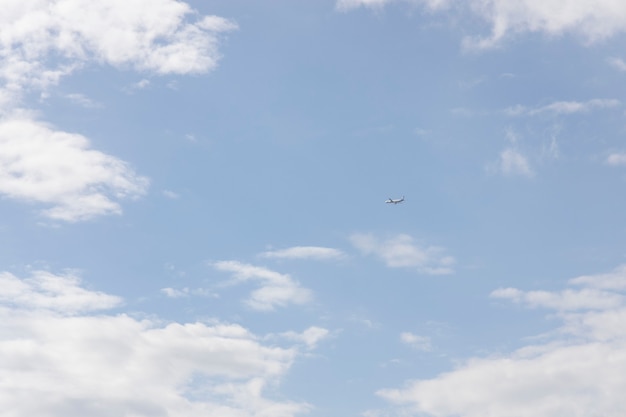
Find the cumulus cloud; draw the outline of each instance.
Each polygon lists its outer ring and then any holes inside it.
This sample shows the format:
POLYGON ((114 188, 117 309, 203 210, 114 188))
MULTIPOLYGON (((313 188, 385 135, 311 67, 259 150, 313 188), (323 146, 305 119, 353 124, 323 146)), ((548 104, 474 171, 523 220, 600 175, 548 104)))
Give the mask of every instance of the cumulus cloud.
POLYGON ((104 293, 86 290, 80 286, 82 280, 76 274, 70 272, 60 275, 56 275, 46 271, 32 271, 32 277, 21 279, 10 273, 6 272, 0 273, 0 304, 8 304, 17 309, 44 310, 67 314, 109 309, 121 305, 121 299, 104 293))
POLYGON ((264 258, 279 259, 302 259, 325 260, 339 259, 345 256, 343 252, 337 249, 324 247, 308 246, 297 246, 284 249, 268 251, 264 252, 259 255, 264 258))
POLYGON ((445 417, 579 417, 594 415, 620 417, 626 407, 626 398, 623 394, 626 389, 626 331, 623 324, 626 319, 626 304, 623 296, 626 266, 622 266, 609 273, 573 278, 568 284, 583 288, 558 291, 526 291, 510 288, 493 291, 492 296, 515 301, 531 307, 539 307, 556 310, 562 324, 545 343, 528 345, 504 355, 471 358, 452 370, 430 379, 407 381, 403 387, 379 390, 378 394, 398 407, 400 413, 445 417))
POLYGON ((594 275, 584 275, 570 280, 569 284, 589 286, 593 288, 597 288, 611 290, 626 290, 626 265, 621 265, 612 271, 607 273, 594 275))
POLYGON ((70 73, 89 61, 95 61, 119 67, 126 67, 163 74, 174 73, 180 74, 204 72, 214 68, 219 58, 218 48, 219 34, 237 28, 234 23, 216 16, 198 16, 186 3, 173 0, 138 0, 99 2, 95 3, 87 0, 38 0, 26 2, 18 0, 9 0, 3 3, 3 12, 0 18, 0 76, 4 79, 8 89, 13 90, 34 86, 41 88, 58 82, 59 78, 70 73))
POLYGON ((41 213, 52 219, 74 222, 105 214, 120 214, 122 210, 118 200, 125 198, 135 198, 145 194, 149 180, 136 174, 126 162, 90 148, 89 141, 81 135, 56 130, 49 126, 26 117, 16 117, 0 121, 0 193, 9 197, 25 201, 42 203, 51 207, 41 213))
POLYGON ((365 255, 373 255, 383 260, 387 266, 394 268, 413 268, 421 273, 433 275, 450 274, 454 272, 455 259, 451 256, 447 255, 445 249, 437 246, 423 246, 416 242, 411 236, 404 234, 400 234, 386 239, 382 239, 370 234, 355 234, 350 237, 351 243, 365 255))
POLYGON ((311 408, 307 404, 267 398, 267 393, 275 388, 280 379, 289 369, 299 353, 295 347, 266 346, 259 341, 264 339, 235 324, 167 323, 155 318, 137 319, 124 314, 113 315, 101 310, 96 316, 88 313, 119 305, 118 297, 82 288, 79 281, 70 274, 57 275, 40 271, 23 280, 5 272, 0 274, 0 375, 0 407, 6 416, 78 417, 141 416, 192 416, 239 417, 266 416, 292 417, 311 408))
POLYGON ((312 300, 312 292, 308 289, 301 287, 299 283, 292 279, 290 275, 286 274, 282 274, 266 268, 243 263, 236 261, 220 261, 212 264, 218 270, 233 273, 233 283, 249 281, 255 281, 259 283, 260 287, 252 292, 246 302, 248 306, 256 310, 265 311, 271 311, 278 307, 284 307, 290 304, 295 304, 300 305, 308 303, 312 300))
POLYGON ((379 8, 391 3, 409 3, 422 5, 431 11, 442 11, 457 9, 470 12, 487 22, 491 27, 491 33, 487 36, 474 36, 464 39, 463 46, 470 49, 484 49, 496 47, 509 37, 517 34, 538 33, 553 37, 569 34, 575 35, 587 43, 601 41, 626 31, 626 4, 612 0, 583 1, 579 0, 546 1, 536 0, 417 0, 413 1, 403 0, 337 0, 337 9, 345 11, 361 7, 379 8))
MULTIPOLYGON (((45 204, 52 207, 42 212, 46 217, 67 221, 86 220, 100 215, 121 213, 119 199, 123 197, 137 197, 145 193, 148 179, 139 176, 123 161, 89 148, 87 137, 56 130, 23 114, 19 107, 25 91, 41 91, 43 95, 63 77, 92 62, 157 74, 183 74, 207 72, 215 67, 219 59, 218 46, 221 34, 237 28, 233 22, 217 16, 201 16, 186 3, 175 0, 118 0, 96 3, 86 0, 8 0, 3 3, 0 18, 0 129, 0 193, 12 198, 45 204)), ((100 105, 78 92, 65 97, 83 106, 92 107, 100 105)), ((143 78, 135 88, 145 88, 150 82, 143 78)))

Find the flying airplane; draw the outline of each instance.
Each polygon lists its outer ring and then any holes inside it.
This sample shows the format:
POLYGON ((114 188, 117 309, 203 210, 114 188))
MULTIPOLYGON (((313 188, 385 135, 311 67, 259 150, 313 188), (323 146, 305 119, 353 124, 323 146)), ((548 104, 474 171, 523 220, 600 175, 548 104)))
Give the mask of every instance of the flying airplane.
POLYGON ((404 197, 403 195, 401 199, 395 199, 389 198, 389 199, 385 201, 385 203, 392 204, 398 204, 404 202, 404 197))

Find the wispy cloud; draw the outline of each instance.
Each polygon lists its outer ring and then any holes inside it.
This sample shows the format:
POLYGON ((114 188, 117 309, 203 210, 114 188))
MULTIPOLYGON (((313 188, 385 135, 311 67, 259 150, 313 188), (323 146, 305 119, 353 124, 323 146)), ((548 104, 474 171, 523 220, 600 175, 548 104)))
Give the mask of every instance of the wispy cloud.
POLYGON ((623 324, 626 317, 626 303, 622 292, 626 287, 626 266, 621 266, 610 273, 583 276, 572 279, 569 283, 583 288, 557 291, 524 291, 513 288, 504 288, 492 292, 491 297, 511 300, 533 308, 538 307, 557 310, 557 316, 563 323, 545 343, 525 346, 508 354, 471 358, 453 370, 428 379, 410 381, 400 388, 379 390, 378 394, 397 406, 398 414, 410 410, 414 413, 444 417, 482 417, 486 414, 501 417, 531 416, 540 417, 590 415, 617 416, 626 406, 626 398, 622 394, 626 388, 624 347, 626 334, 623 324))
POLYGON ((502 288, 494 291, 489 295, 493 298, 509 299, 517 303, 521 303, 534 308, 547 308, 562 311, 588 309, 604 309, 616 307, 623 303, 623 298, 621 295, 606 291, 588 288, 577 290, 568 289, 560 292, 544 291, 524 291, 514 288, 502 288))
POLYGON ((416 350, 423 351, 432 351, 431 341, 430 337, 417 335, 413 333, 409 332, 402 332, 400 335, 400 339, 403 343, 416 350))
POLYGON ((620 71, 625 72, 626 72, 626 63, 623 59, 615 57, 612 57, 607 59, 607 61, 611 66, 620 71))
POLYGON ((180 195, 170 190, 163 190, 162 192, 163 196, 164 196, 169 199, 176 199, 180 198, 180 195))
MULTIPOLYGON (((41 416, 94 417, 142 415, 167 416, 236 416, 269 415, 281 417, 291 417, 309 410, 307 403, 270 399, 265 394, 267 385, 275 387, 301 352, 298 346, 263 343, 264 335, 256 335, 236 324, 180 323, 145 317, 140 319, 124 314, 112 314, 105 309, 119 305, 121 299, 115 296, 83 288, 73 275, 36 271, 29 278, 21 279, 6 272, 0 273, 0 365, 0 404, 5 414, 41 416), (37 401, 23 401, 36 396, 37 401)), ((322 331, 312 328, 300 335, 308 350, 323 338, 322 331)))
POLYGON ((77 93, 73 93, 71 94, 67 94, 65 97, 71 101, 83 107, 88 108, 97 108, 102 107, 102 104, 95 101, 89 98, 83 94, 77 93))
POLYGON ((45 216, 53 219, 72 222, 89 219, 103 214, 120 214, 122 210, 118 200, 125 198, 135 198, 145 194, 148 184, 148 179, 138 175, 124 162, 114 157, 92 149, 87 138, 77 134, 55 130, 49 126, 25 117, 0 120, 0 193, 15 199, 41 203, 52 207, 41 212, 45 216))
POLYGON ((622 165, 626 165, 626 153, 611 153, 607 158, 606 162, 610 165, 615 166, 622 165))
POLYGON ((278 337, 294 342, 304 344, 308 350, 314 349, 323 340, 328 338, 331 334, 330 330, 317 326, 312 326, 302 332, 295 332, 293 331, 285 332, 275 335, 268 335, 269 337, 274 339, 278 337))
POLYGON ((161 288, 160 292, 170 298, 183 298, 191 296, 199 296, 217 298, 218 296, 217 294, 207 289, 201 288, 192 289, 185 287, 180 289, 170 288, 172 287, 161 288))
POLYGON ((505 175, 519 175, 527 177, 532 177, 534 174, 528 161, 527 157, 518 150, 512 147, 504 149, 500 154, 496 164, 496 170, 505 175))
POLYGON ((533 116, 541 114, 564 114, 585 113, 597 109, 615 108, 621 105, 620 101, 616 99, 592 99, 584 102, 576 101, 557 101, 544 106, 536 107, 528 107, 520 105, 508 108, 504 111, 509 115, 514 116, 528 115, 526 116, 533 116))
POLYGON ((297 246, 284 249, 267 251, 260 254, 259 256, 263 258, 278 259, 302 259, 325 260, 342 259, 345 255, 343 252, 337 249, 325 247, 309 246, 297 246))
POLYGON ((309 303, 312 299, 312 294, 310 290, 302 287, 287 274, 282 274, 266 268, 243 263, 236 261, 220 261, 212 264, 215 269, 222 271, 233 273, 233 283, 249 281, 255 281, 259 283, 260 287, 252 292, 246 302, 247 305, 256 310, 265 311, 271 311, 278 307, 284 307, 290 304, 294 304, 299 305, 309 303))
POLYGON ((449 10, 457 11, 461 9, 488 22, 491 26, 490 34, 470 36, 464 39, 462 45, 466 50, 483 50, 498 47, 507 39, 517 35, 529 33, 538 33, 553 37, 558 35, 571 34, 577 36, 586 43, 597 42, 617 35, 624 32, 626 27, 626 4, 617 3, 613 0, 599 0, 592 2, 583 2, 575 0, 566 0, 558 3, 534 1, 521 2, 517 0, 493 0, 489 1, 479 0, 338 0, 335 7, 341 11, 347 11, 362 7, 380 9, 391 3, 403 3, 422 6, 432 12, 436 11, 443 12, 449 10))
POLYGON ((446 250, 441 247, 420 245, 410 236, 405 234, 401 234, 384 239, 375 236, 371 234, 355 234, 350 237, 350 240, 354 246, 366 255, 374 255, 383 260, 387 266, 394 268, 413 268, 422 273, 432 275, 450 274, 454 272, 455 259, 451 256, 446 254, 446 250))

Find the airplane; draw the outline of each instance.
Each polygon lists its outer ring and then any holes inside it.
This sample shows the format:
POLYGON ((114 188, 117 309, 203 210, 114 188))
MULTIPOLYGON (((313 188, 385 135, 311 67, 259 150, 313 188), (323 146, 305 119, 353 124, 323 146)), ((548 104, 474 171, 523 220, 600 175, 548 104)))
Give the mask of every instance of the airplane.
POLYGON ((395 205, 396 204, 404 202, 404 197, 403 195, 401 199, 394 199, 390 198, 384 202, 386 203, 391 204, 390 203, 395 205))

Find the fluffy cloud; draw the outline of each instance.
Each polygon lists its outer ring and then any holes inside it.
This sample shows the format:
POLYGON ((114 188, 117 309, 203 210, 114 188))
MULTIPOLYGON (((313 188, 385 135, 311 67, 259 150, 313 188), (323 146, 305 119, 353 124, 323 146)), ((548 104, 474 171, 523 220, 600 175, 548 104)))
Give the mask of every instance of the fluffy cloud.
POLYGON ((454 258, 446 254, 444 248, 433 246, 423 246, 416 243, 412 237, 405 234, 401 234, 385 239, 381 239, 371 234, 354 234, 350 238, 353 245, 363 253, 367 255, 374 255, 380 258, 385 262, 387 266, 394 268, 415 268, 421 273, 434 275, 449 274, 454 272, 453 266, 455 262, 454 258))
POLYGON ((26 2, 18 0, 9 0, 3 3, 3 12, 0 18, 0 77, 6 81, 8 88, 13 90, 28 86, 45 87, 89 61, 101 62, 118 67, 126 67, 163 74, 170 73, 199 73, 214 68, 219 57, 217 49, 219 33, 234 29, 236 24, 216 16, 198 16, 186 3, 173 0, 120 0, 93 3, 87 0, 38 0, 26 2), (194 17, 194 21, 187 21, 189 16, 194 17))
POLYGON ((117 297, 81 288, 75 276, 36 272, 32 277, 22 280, 9 273, 0 274, 0 405, 5 416, 77 417, 142 416, 198 416, 237 417, 268 416, 291 417, 310 408, 307 404, 272 400, 264 396, 288 370, 299 352, 293 347, 264 346, 259 338, 244 328, 235 324, 164 323, 156 319, 138 319, 122 314, 87 315, 88 310, 103 309, 117 305, 120 301, 117 297))
POLYGON ((246 302, 247 305, 256 310, 265 311, 271 311, 278 307, 283 307, 289 304, 307 304, 312 298, 312 294, 310 290, 303 288, 287 274, 282 274, 266 268, 247 264, 236 261, 222 261, 212 264, 215 268, 221 271, 231 272, 233 275, 233 283, 248 281, 257 281, 262 286, 252 292, 246 302))
POLYGON ((42 213, 49 218, 66 221, 74 221, 85 220, 102 214, 121 214, 121 208, 117 200, 124 198, 135 198, 144 194, 149 180, 138 175, 124 162, 112 156, 90 149, 88 140, 80 135, 55 130, 49 126, 25 117, 17 117, 0 121, 0 193, 15 199, 41 203, 51 206, 42 213))
POLYGON ((555 309, 563 324, 546 343, 525 346, 509 354, 491 357, 469 359, 457 368, 431 379, 410 381, 401 388, 380 390, 378 394, 396 405, 406 413, 442 417, 581 417, 593 415, 608 417, 620 417, 626 407, 626 398, 623 394, 626 390, 626 331, 623 325, 626 315, 626 306, 622 292, 626 288, 625 267, 623 266, 610 273, 571 279, 569 284, 583 287, 579 290, 525 292, 517 289, 503 289, 495 291, 492 296, 518 301, 533 307, 555 309))
POLYGON ((298 246, 280 250, 267 251, 260 254, 261 257, 275 259, 309 259, 320 260, 339 259, 344 256, 343 252, 337 249, 324 247, 306 246, 298 246))
MULTIPOLYGON (((41 203, 52 206, 42 214, 53 219, 68 221, 86 220, 100 215, 122 213, 118 200, 123 197, 137 197, 145 193, 148 179, 139 176, 123 161, 89 148, 89 141, 82 136, 57 130, 23 115, 18 109, 25 91, 45 91, 63 77, 91 62, 159 74, 205 73, 215 67, 219 58, 218 45, 220 34, 237 28, 234 23, 216 16, 200 16, 185 3, 177 0, 115 0, 95 3, 87 0, 8 0, 3 3, 0 18, 0 139, 0 193, 12 198, 41 203)), ((77 92, 66 97, 84 106, 99 105, 77 92)), ((141 89, 149 84, 143 79, 136 87, 141 89)))
POLYGON ((452 8, 470 11, 490 24, 492 33, 486 37, 481 36, 465 38, 464 46, 474 49, 491 48, 500 44, 503 40, 512 35, 527 33, 540 33, 550 36, 558 36, 566 34, 573 34, 588 42, 600 41, 626 31, 626 3, 613 0, 562 0, 558 1, 530 0, 419 0, 412 1, 401 0, 337 0, 337 9, 348 10, 360 7, 380 7, 393 2, 406 2, 423 5, 429 9, 441 11, 452 8))
POLYGON ((76 274, 70 273, 62 275, 55 275, 46 271, 33 271, 31 278, 21 279, 10 273, 6 272, 0 273, 0 304, 9 304, 17 308, 23 308, 33 310, 47 310, 55 312, 68 314, 82 312, 108 309, 118 306, 121 302, 120 298, 99 292, 85 290, 80 286, 81 280, 76 274))

